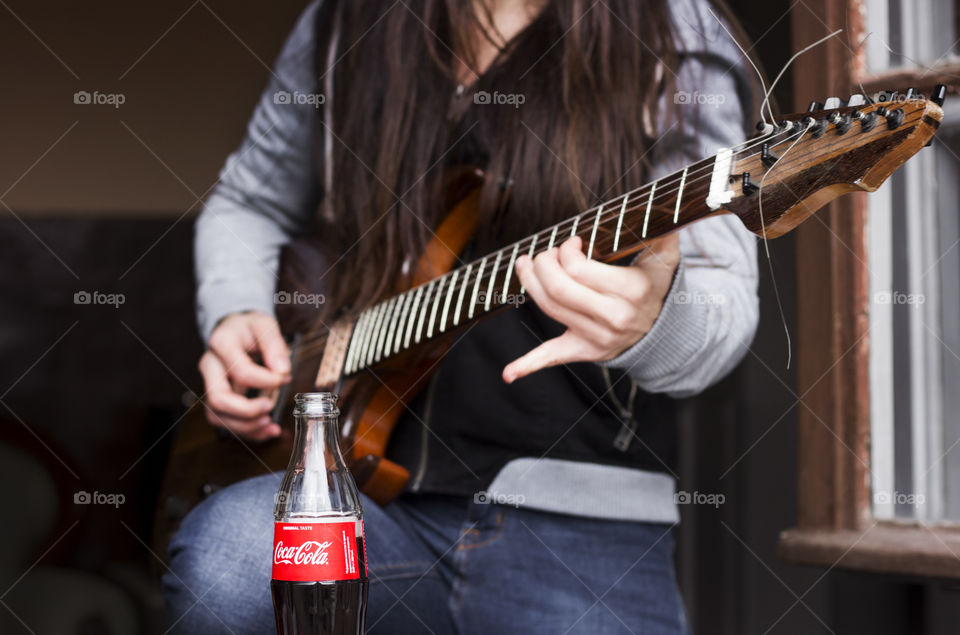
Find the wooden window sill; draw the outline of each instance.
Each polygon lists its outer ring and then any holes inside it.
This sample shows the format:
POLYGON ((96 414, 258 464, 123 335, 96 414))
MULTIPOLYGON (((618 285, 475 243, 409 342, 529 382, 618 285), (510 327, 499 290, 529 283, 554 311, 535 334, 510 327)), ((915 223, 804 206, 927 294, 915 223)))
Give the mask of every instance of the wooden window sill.
POLYGON ((864 530, 803 529, 795 528, 780 533, 778 548, 779 556, 790 563, 830 567, 836 566, 848 569, 882 573, 960 579, 960 525, 926 525, 910 522, 880 521, 864 530))

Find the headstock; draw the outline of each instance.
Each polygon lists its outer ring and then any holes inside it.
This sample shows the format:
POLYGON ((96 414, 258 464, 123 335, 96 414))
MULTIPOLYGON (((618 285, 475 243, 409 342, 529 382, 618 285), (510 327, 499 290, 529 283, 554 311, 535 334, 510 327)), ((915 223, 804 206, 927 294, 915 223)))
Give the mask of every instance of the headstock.
POLYGON ((735 196, 723 207, 739 216, 746 226, 755 233, 775 237, 790 231, 823 205, 843 194, 855 191, 874 191, 900 166, 930 142, 942 120, 945 87, 939 85, 929 98, 909 88, 906 92, 884 91, 871 98, 855 94, 845 102, 832 97, 823 103, 812 102, 808 112, 785 117, 777 126, 758 124, 759 136, 738 150, 734 158, 730 187, 735 196))

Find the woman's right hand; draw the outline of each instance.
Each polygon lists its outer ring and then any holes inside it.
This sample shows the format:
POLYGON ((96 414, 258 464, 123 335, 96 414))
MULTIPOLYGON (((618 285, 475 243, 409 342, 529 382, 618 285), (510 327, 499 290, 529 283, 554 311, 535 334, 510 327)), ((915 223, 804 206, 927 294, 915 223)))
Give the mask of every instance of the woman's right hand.
POLYGON ((213 331, 209 340, 208 349, 202 356, 198 365, 206 386, 205 408, 207 417, 211 424, 225 428, 244 438, 261 441, 278 436, 281 430, 278 424, 270 420, 270 413, 274 406, 276 389, 290 381, 290 352, 281 334, 276 318, 257 312, 231 314, 222 320, 213 331), (258 389, 262 395, 251 398, 246 396, 249 389, 258 389), (258 353, 265 365, 257 364, 251 356, 258 353))

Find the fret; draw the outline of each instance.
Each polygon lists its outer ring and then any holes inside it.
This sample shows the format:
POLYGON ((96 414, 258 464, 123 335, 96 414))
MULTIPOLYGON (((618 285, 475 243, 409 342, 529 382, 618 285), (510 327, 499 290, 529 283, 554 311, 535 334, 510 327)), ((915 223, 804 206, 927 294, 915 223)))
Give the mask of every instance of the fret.
POLYGON ((547 248, 548 251, 553 248, 558 230, 558 226, 554 225, 551 233, 547 248))
POLYGON ((354 331, 354 335, 348 358, 347 372, 351 373, 357 370, 359 356, 370 315, 370 311, 363 311, 358 318, 354 331))
POLYGON ((468 319, 473 318, 477 301, 481 279, 486 262, 486 256, 481 261, 478 271, 477 276, 471 298, 470 307, 468 311, 468 319))
POLYGON ((424 294, 428 297, 423 303, 417 325, 416 332, 414 338, 415 343, 419 344, 421 340, 421 336, 426 315, 429 303, 430 295, 437 281, 436 278, 429 283, 424 294))
POLYGON ((352 372, 352 364, 356 343, 359 337, 359 332, 360 322, 362 318, 362 314, 354 321, 354 326, 347 349, 347 353, 343 371, 344 374, 348 374, 352 372))
POLYGON ((515 261, 517 257, 519 248, 519 242, 514 245, 511 257, 509 261, 503 286, 503 292, 501 296, 501 303, 506 303, 507 299, 507 292, 514 267, 515 261))
POLYGON ((622 225, 622 224, 629 197, 629 193, 624 196, 624 198, 620 210, 614 238, 614 242, 612 251, 617 253, 622 225))
POLYGON ((410 347, 411 338, 415 321, 416 321, 417 311, 420 302, 425 289, 424 285, 420 285, 417 289, 410 313, 410 317, 408 321, 403 346, 405 349, 410 347))
POLYGON ((397 296, 394 305, 393 310, 387 330, 383 348, 383 355, 387 357, 391 356, 391 350, 398 319, 400 318, 402 306, 404 303, 406 294, 404 293, 397 296))
POLYGON ((675 225, 678 221, 681 202, 683 192, 685 184, 688 168, 684 167, 681 177, 676 202, 673 221, 675 225))
POLYGON ((383 308, 383 303, 378 303, 371 308, 372 313, 368 327, 364 337, 364 342, 359 361, 359 366, 362 368, 369 365, 368 357, 368 353, 372 352, 371 340, 375 337, 376 329, 379 323, 379 319, 383 308))
POLYGON ((450 283, 447 295, 445 299, 440 321, 439 328, 440 333, 444 332, 446 328, 446 323, 452 297, 459 273, 459 269, 454 271, 450 283))
POLYGON ((445 278, 439 278, 438 280, 439 284, 435 294, 434 300, 432 304, 429 321, 427 325, 426 338, 432 337, 437 313, 442 294, 442 288, 445 278))
POLYGON ((502 255, 502 250, 497 252, 497 255, 493 266, 491 270, 490 278, 487 289, 484 306, 484 311, 489 311, 492 298, 492 292, 502 255))
POLYGON ((463 300, 465 296, 465 292, 468 285, 470 273, 472 269, 472 263, 468 264, 462 281, 453 319, 453 325, 455 326, 459 324, 459 323, 463 300))
POLYGON ((580 215, 578 215, 573 218, 573 223, 570 235, 570 238, 576 236, 576 233, 578 226, 580 218, 580 215))
POLYGON ((366 365, 365 361, 367 349, 368 349, 372 335, 372 331, 375 324, 380 305, 375 305, 366 311, 369 314, 365 328, 363 343, 357 362, 359 368, 364 368, 366 365))
POLYGON ((645 215, 641 238, 646 239, 647 235, 648 223, 650 216, 654 195, 658 182, 654 181, 651 185, 648 201, 647 202, 645 215))
POLYGON ((384 346, 389 330, 389 325, 395 319, 396 305, 401 298, 400 296, 396 296, 388 301, 384 316, 384 320, 377 339, 377 345, 375 351, 374 361, 377 363, 381 360, 384 346))
POLYGON ((591 233, 588 250, 586 255, 587 259, 591 259, 594 247, 596 235, 602 212, 604 208, 604 204, 601 204, 599 207, 596 215, 591 233))
POLYGON ((378 341, 381 337, 381 330, 387 313, 389 302, 384 300, 380 305, 376 320, 370 338, 370 344, 365 362, 368 367, 373 365, 378 341))
POLYGON ((353 360, 357 343, 359 340, 359 333, 360 323, 362 319, 362 313, 354 323, 354 327, 349 342, 343 372, 346 375, 351 373, 353 369, 353 360))
POLYGON ((395 342, 393 348, 393 355, 400 351, 404 329, 404 325, 408 319, 409 309, 414 295, 413 290, 409 290, 403 293, 405 299, 400 312, 400 318, 397 325, 395 342))
MULTIPOLYGON (((539 234, 534 234, 532 237, 531 243, 528 254, 528 257, 532 260, 534 256, 536 242, 539 234)), ((526 291, 523 285, 521 285, 519 293, 522 294, 526 291)))

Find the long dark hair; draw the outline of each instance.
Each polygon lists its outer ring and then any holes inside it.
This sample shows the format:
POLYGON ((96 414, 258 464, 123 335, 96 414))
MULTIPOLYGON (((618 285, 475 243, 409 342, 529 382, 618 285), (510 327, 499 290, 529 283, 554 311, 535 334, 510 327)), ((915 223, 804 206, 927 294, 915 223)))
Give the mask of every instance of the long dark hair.
MULTIPOLYGON (((462 117, 448 116, 456 85, 454 55, 476 69, 468 44, 490 16, 477 14, 479 3, 466 0, 409 0, 401 3, 325 0, 317 16, 316 67, 319 91, 333 84, 318 134, 319 170, 332 169, 332 185, 322 202, 318 235, 329 260, 337 262, 324 281, 330 308, 359 307, 391 291, 405 263, 414 263, 444 215, 440 177, 445 167, 468 157, 489 175, 480 196, 477 249, 488 250, 569 217, 585 207, 642 185, 650 168, 646 152, 657 137, 656 123, 679 116, 679 111, 657 112, 661 96, 673 94, 674 75, 679 53, 668 0, 606 0, 600 7, 583 0, 550 0, 528 26, 500 50, 499 56, 462 98, 471 101, 462 117), (508 103, 474 103, 474 95, 485 93, 508 103), (510 183, 509 205, 502 204, 503 184, 510 183), (329 166, 323 155, 325 141, 331 151, 329 166)), ((735 25, 727 9, 718 4, 719 14, 735 25)))

